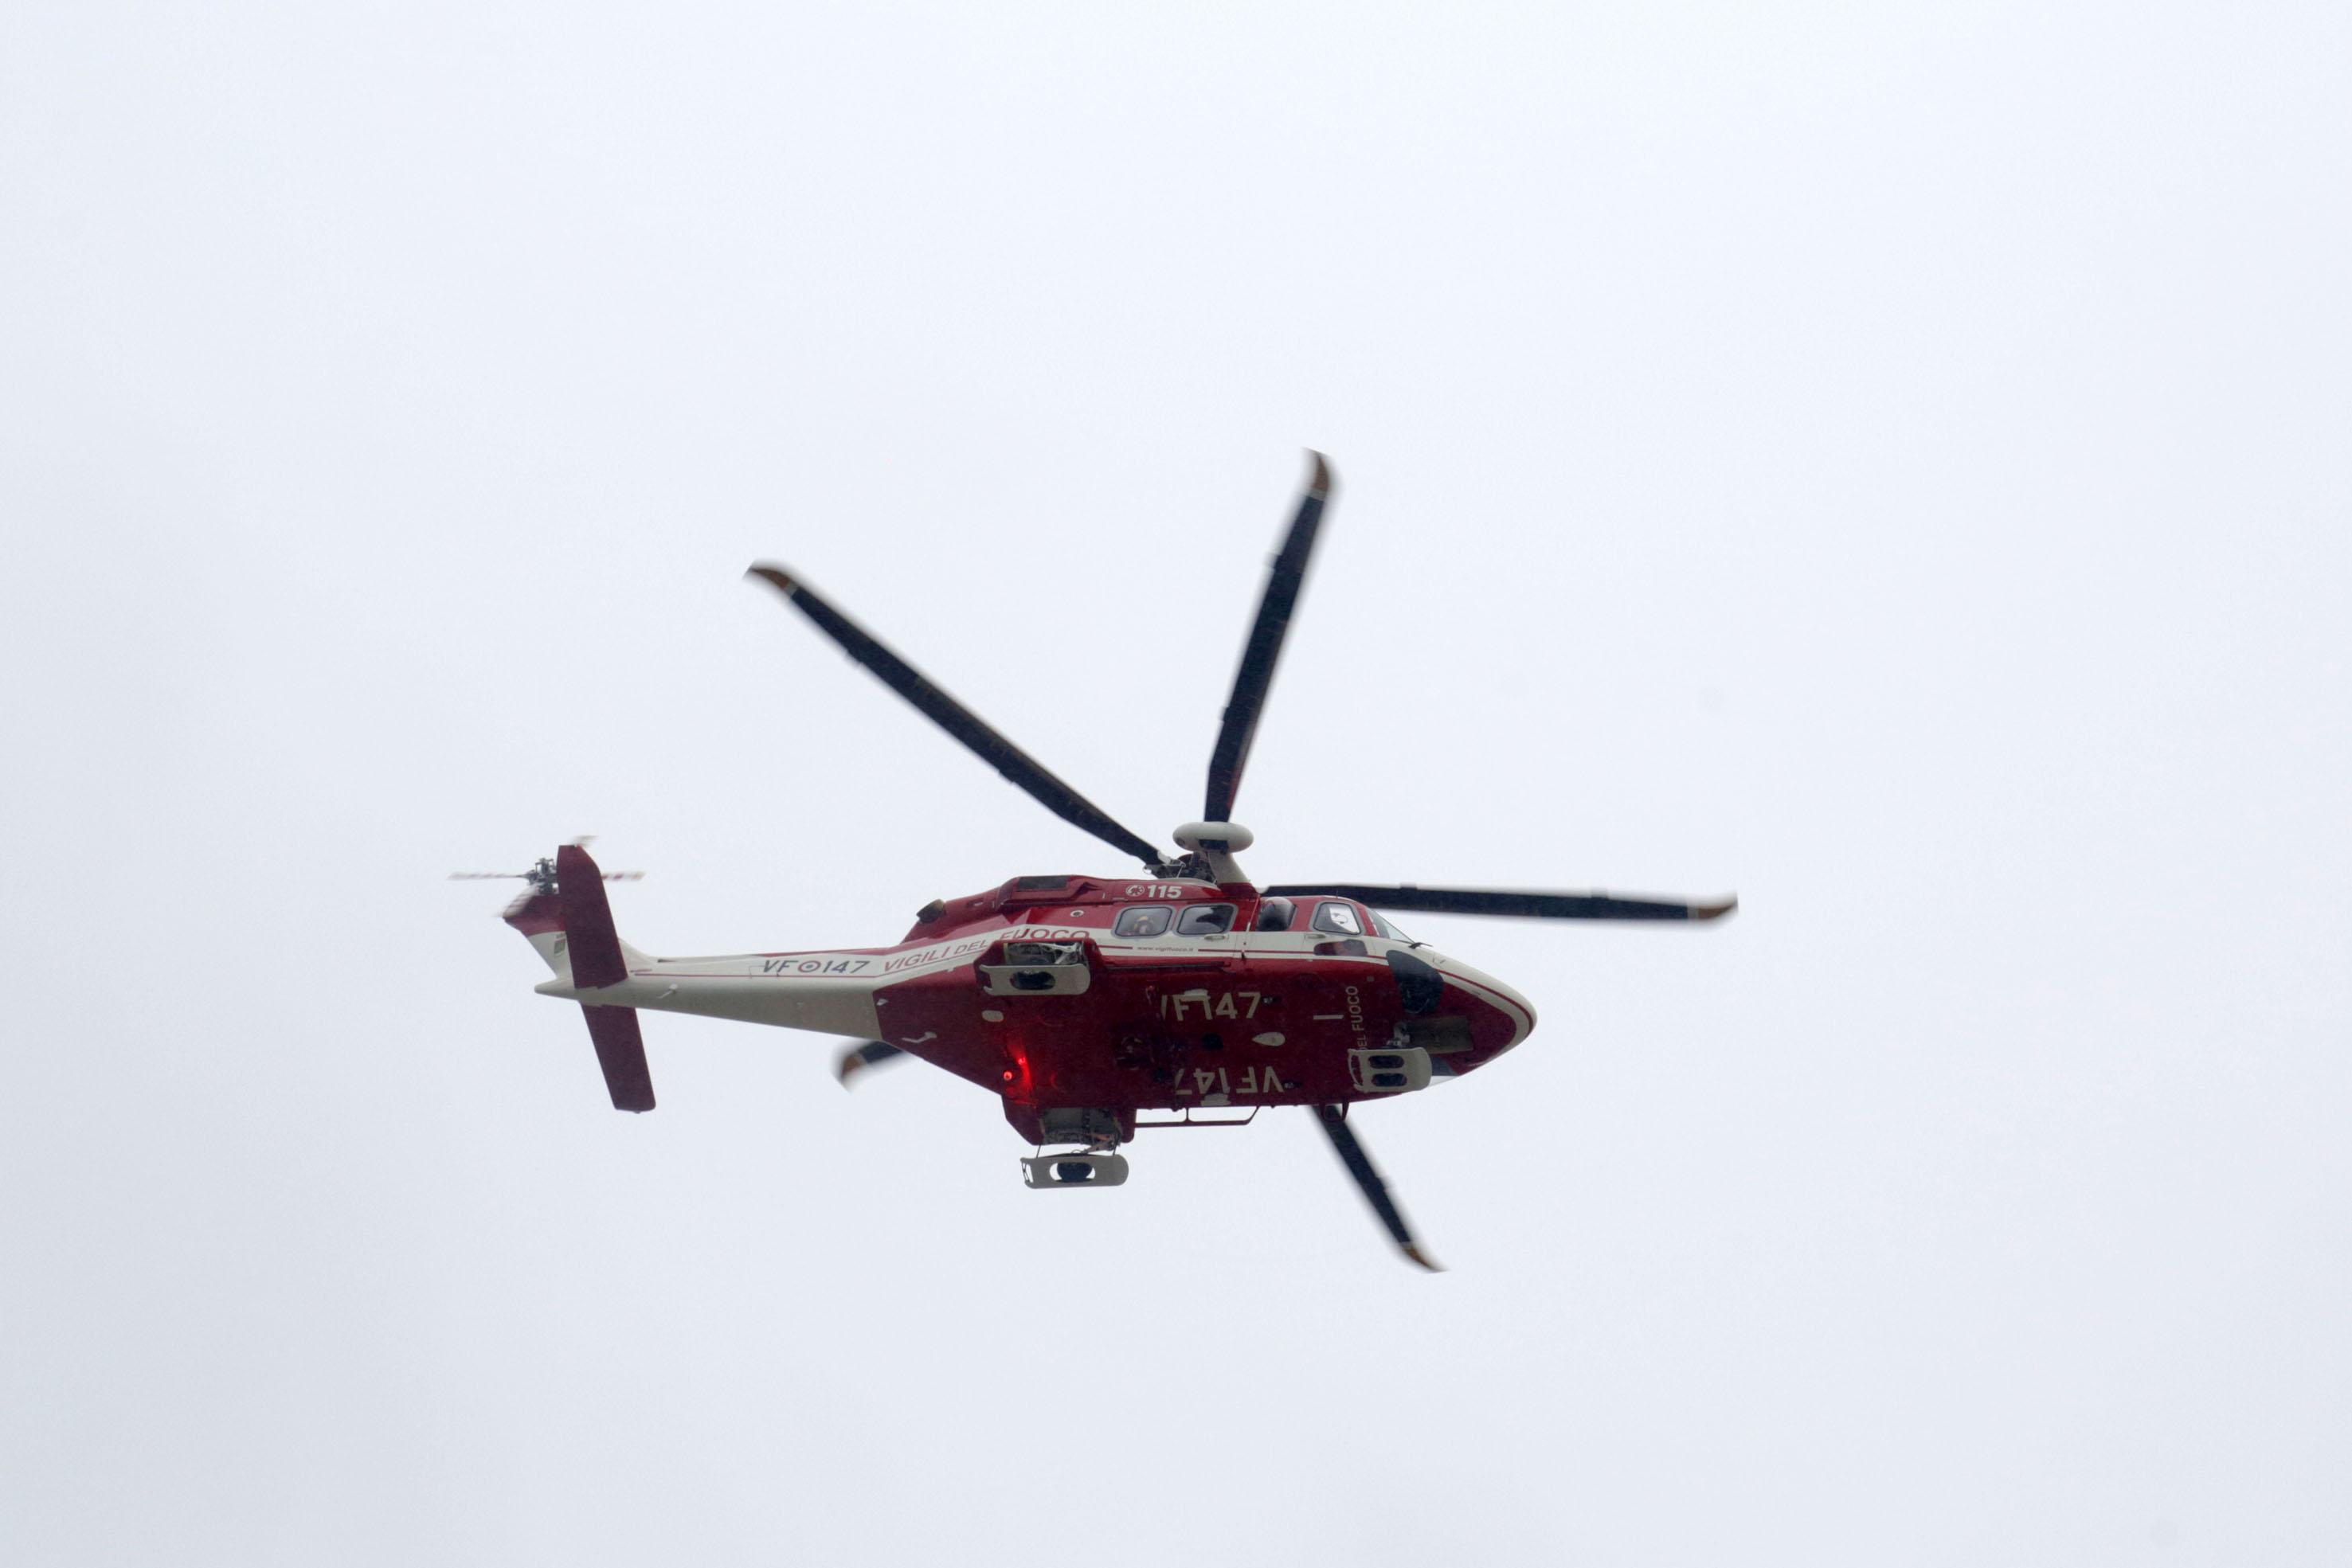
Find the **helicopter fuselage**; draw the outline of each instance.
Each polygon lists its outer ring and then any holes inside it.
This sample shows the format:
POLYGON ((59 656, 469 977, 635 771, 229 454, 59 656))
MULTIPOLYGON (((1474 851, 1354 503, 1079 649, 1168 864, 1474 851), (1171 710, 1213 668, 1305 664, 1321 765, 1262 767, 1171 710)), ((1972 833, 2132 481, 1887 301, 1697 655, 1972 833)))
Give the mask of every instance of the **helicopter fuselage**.
POLYGON ((1181 880, 1031 875, 971 897, 929 905, 902 942, 888 946, 660 959, 624 946, 626 978, 593 988, 574 987, 555 898, 527 894, 507 915, 557 970, 541 993, 597 1005, 690 1013, 883 1041, 1001 1095, 1011 1124, 1033 1143, 1048 1142, 1048 1113, 1080 1108, 1110 1115, 1123 1142, 1143 1110, 1218 1121, 1266 1105, 1335 1105, 1397 1095, 1478 1068, 1525 1039, 1534 1027, 1533 1008, 1510 987, 1413 941, 1363 905, 1343 898, 1266 898, 1248 884, 1181 880))

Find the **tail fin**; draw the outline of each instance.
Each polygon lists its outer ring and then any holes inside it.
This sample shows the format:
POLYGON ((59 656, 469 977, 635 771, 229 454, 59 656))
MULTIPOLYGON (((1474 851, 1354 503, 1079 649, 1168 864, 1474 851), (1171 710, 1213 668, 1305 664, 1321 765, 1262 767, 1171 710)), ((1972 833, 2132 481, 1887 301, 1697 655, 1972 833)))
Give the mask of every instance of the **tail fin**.
POLYGON ((600 870, 584 849, 576 843, 561 846, 556 856, 557 886, 575 988, 600 988, 616 984, 628 977, 600 870))
MULTIPOLYGON (((594 989, 617 984, 627 977, 628 967, 606 900, 603 874, 583 848, 571 843, 559 848, 553 865, 552 887, 538 882, 505 913, 507 922, 528 938, 559 976, 568 967, 574 989, 594 989)), ((621 1111, 640 1112, 655 1109, 656 1102, 635 1009, 583 1002, 583 1011, 614 1106, 621 1111)))
POLYGON ((613 1104, 616 1110, 642 1113, 656 1107, 635 1009, 583 1004, 583 1009, 613 1104))

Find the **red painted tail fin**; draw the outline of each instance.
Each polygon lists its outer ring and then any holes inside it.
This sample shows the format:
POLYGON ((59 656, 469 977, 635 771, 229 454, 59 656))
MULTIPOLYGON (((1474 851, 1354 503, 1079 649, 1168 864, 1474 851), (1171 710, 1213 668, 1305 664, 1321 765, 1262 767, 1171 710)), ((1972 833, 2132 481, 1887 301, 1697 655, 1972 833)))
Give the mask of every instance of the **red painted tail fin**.
MULTIPOLYGON (((574 988, 584 989, 613 986, 627 978, 627 968, 607 901, 602 872, 583 846, 568 843, 558 850, 556 859, 557 885, 574 988)), ((619 1110, 642 1113, 655 1108, 656 1103, 635 1009, 583 1003, 583 1009, 613 1104, 619 1110)))
POLYGON ((635 1009, 583 1004, 583 1009, 613 1104, 616 1110, 642 1113, 656 1107, 635 1009))
MULTIPOLYGON (((527 892, 506 911, 505 920, 526 936, 560 979, 568 967, 572 988, 592 992, 627 979, 627 955, 619 941, 605 894, 603 874, 585 851, 574 843, 560 848, 552 862, 541 860, 527 892)), ((583 1002, 583 1011, 614 1106, 622 1111, 644 1112, 655 1109, 656 1102, 636 1013, 631 1007, 583 1002)))
POLYGON ((627 970, 605 894, 602 872, 584 849, 574 843, 558 849, 556 859, 557 883, 574 986, 583 989, 612 986, 626 978, 627 970))

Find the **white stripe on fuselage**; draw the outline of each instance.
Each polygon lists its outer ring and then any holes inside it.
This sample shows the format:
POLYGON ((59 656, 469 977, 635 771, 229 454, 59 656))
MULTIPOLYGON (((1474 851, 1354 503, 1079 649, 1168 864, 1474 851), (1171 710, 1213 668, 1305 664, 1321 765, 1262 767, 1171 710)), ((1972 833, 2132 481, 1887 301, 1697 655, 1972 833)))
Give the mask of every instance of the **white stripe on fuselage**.
MULTIPOLYGON (((657 959, 633 953, 629 979, 615 987, 583 994, 570 988, 567 977, 541 985, 541 992, 573 999, 722 1016, 832 1032, 856 1032, 843 1023, 862 1024, 874 1009, 873 993, 886 986, 969 961, 1002 941, 1089 940, 1112 959, 1171 958, 1276 958, 1314 961, 1362 961, 1357 955, 1318 954, 1316 946, 1336 939, 1323 933, 1237 933, 1120 940, 1086 926, 1030 924, 969 933, 903 949, 812 951, 657 959), (704 1005, 720 992, 726 993, 722 1008, 704 1005), (680 988, 688 980, 715 984, 680 988), (775 998, 773 1006, 758 1000, 759 994, 775 998)), ((1531 1032, 1534 1014, 1524 999, 1485 975, 1421 947, 1416 955, 1437 968, 1444 980, 1501 1011, 1513 1024, 1513 1045, 1531 1032)), ((1362 958, 1381 959, 1391 950, 1415 951, 1410 944, 1374 937, 1355 937, 1366 945, 1362 958)))

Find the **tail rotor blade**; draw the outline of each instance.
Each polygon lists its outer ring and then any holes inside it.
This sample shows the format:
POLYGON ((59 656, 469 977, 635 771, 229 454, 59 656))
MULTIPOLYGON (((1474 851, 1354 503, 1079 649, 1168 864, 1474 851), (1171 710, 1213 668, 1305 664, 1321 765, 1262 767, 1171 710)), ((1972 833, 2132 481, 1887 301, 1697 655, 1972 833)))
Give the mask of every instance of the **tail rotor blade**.
POLYGON ((1390 911, 1545 918, 1630 921, 1713 921, 1732 914, 1738 907, 1737 896, 1705 902, 1590 893, 1430 888, 1409 884, 1393 886, 1331 883, 1276 885, 1264 890, 1264 896, 1327 896, 1350 899, 1390 911))
POLYGON ((1282 546, 1271 566, 1258 610, 1245 645, 1209 765, 1203 820, 1212 822, 1230 821, 1241 779, 1314 549, 1323 512, 1334 483, 1327 459, 1320 453, 1310 453, 1315 466, 1282 546))
POLYGON ((1156 869, 1167 859, 1161 851, 1115 820, 928 679, 907 662, 779 566, 760 562, 746 573, 771 584, 849 655, 1008 779, 1066 821, 1156 869))
POLYGON ((1358 1184, 1373 1210, 1406 1258, 1427 1271, 1442 1271, 1441 1267, 1423 1254, 1398 1207, 1389 1195, 1386 1185, 1346 1121, 1346 1107, 1336 1104, 1318 1104, 1313 1107, 1318 1120, 1344 1166, 1358 1184))

